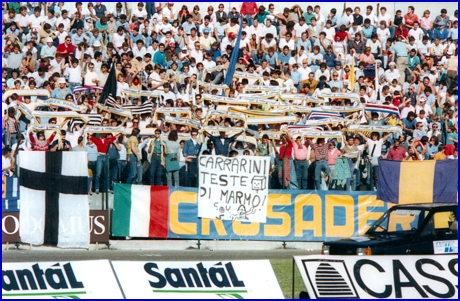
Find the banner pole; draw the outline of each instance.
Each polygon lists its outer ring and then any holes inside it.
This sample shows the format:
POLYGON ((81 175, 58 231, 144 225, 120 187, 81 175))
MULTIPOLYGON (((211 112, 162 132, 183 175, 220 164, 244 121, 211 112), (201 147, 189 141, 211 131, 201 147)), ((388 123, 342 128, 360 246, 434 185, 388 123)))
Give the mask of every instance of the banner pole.
POLYGON ((294 299, 295 287, 295 260, 293 257, 292 262, 292 299, 294 299))
MULTIPOLYGON (((105 193, 105 207, 107 211, 109 208, 109 186, 110 182, 109 165, 109 157, 108 153, 106 153, 105 158, 105 166, 106 176, 105 183, 106 185, 104 195, 105 193)), ((110 145, 109 146, 110 148, 110 145)))

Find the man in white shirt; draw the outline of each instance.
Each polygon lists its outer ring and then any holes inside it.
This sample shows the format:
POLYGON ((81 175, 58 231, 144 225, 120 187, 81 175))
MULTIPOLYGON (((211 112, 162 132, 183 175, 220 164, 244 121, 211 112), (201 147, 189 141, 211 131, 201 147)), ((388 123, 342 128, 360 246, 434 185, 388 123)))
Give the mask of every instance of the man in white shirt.
POLYGON ((264 37, 265 33, 265 25, 259 23, 257 19, 255 18, 252 26, 248 27, 251 29, 251 35, 248 34, 248 36, 252 36, 252 34, 256 33, 257 42, 259 42, 261 37, 264 37))
POLYGON ((89 64, 88 62, 88 69, 84 77, 84 82, 85 86, 97 86, 99 81, 98 75, 94 70, 94 63, 90 62, 89 64))
POLYGON ((228 45, 234 47, 236 36, 233 32, 230 32, 227 37, 226 37, 222 39, 221 48, 222 51, 225 51, 228 45))
POLYGON ((56 20, 56 24, 59 26, 60 23, 64 24, 64 30, 68 32, 70 32, 70 19, 68 17, 68 12, 67 10, 63 10, 62 12, 62 16, 60 17, 56 20))
POLYGON ((136 43, 136 47, 133 47, 133 54, 135 58, 138 57, 139 57, 143 58, 147 52, 146 48, 144 46, 144 41, 142 40, 138 40, 136 43))
POLYGON ((174 20, 174 19, 176 15, 176 9, 172 6, 174 6, 174 3, 172 2, 168 2, 168 5, 163 8, 162 14, 167 17, 168 17, 168 19, 174 20))
POLYGON ((147 52, 150 53, 152 58, 153 58, 155 54, 159 49, 158 48, 159 44, 156 40, 154 41, 153 41, 152 45, 151 45, 147 48, 147 52))
POLYGON ((308 59, 303 59, 298 70, 298 71, 301 75, 301 81, 307 80, 311 71, 310 67, 308 67, 308 59))
POLYGON ((420 55, 421 60, 425 60, 425 56, 430 56, 431 54, 431 43, 429 42, 429 38, 428 36, 424 36, 421 41, 418 42, 418 52, 420 55))
POLYGON ((395 68, 396 64, 395 62, 390 62, 389 64, 389 68, 386 72, 385 70, 385 77, 387 82, 390 83, 391 83, 393 79, 397 79, 399 82, 400 75, 399 71, 395 68))
POLYGON ((297 24, 294 27, 295 32, 296 30, 296 35, 297 39, 300 39, 303 32, 307 31, 308 27, 309 26, 305 23, 305 19, 306 18, 303 17, 299 18, 299 23, 295 23, 297 24))
POLYGON ((278 35, 277 32, 276 27, 272 25, 272 20, 267 18, 266 18, 265 22, 264 35, 265 36, 269 33, 271 33, 275 39, 276 39, 278 35))
POLYGON ((203 61, 203 53, 200 48, 200 42, 196 41, 194 44, 195 47, 196 48, 191 51, 190 50, 190 55, 195 58, 197 64, 203 61))
POLYGON ((30 16, 30 19, 32 30, 38 31, 42 26, 43 24, 43 18, 40 14, 40 8, 36 8, 34 12, 35 13, 30 16))
POLYGON ((414 37, 415 41, 415 43, 417 43, 422 40, 423 35, 424 37, 424 33, 423 31, 419 26, 419 22, 414 22, 413 24, 413 28, 409 30, 409 31, 408 35, 414 37))
POLYGON ((364 20, 369 19, 370 21, 371 26, 375 26, 378 21, 378 20, 377 16, 373 13, 373 7, 370 5, 369 4, 366 8, 366 14, 363 15, 363 18, 364 20))
POLYGON ((389 14, 387 14, 387 10, 386 7, 382 7, 379 9, 380 4, 378 2, 377 6, 377 10, 378 22, 382 21, 382 20, 386 22, 387 28, 389 27, 390 23, 391 19, 392 21, 392 16, 389 14))
POLYGON ((268 49, 272 47, 275 48, 276 48, 276 39, 275 41, 274 36, 272 33, 268 33, 265 37, 266 38, 262 40, 261 45, 262 51, 266 54, 268 53, 268 49))
POLYGON ((212 69, 212 68, 216 67, 216 63, 212 60, 213 56, 213 52, 210 50, 209 49, 206 53, 206 60, 203 61, 204 70, 212 69))
POLYGON ((285 38, 280 40, 279 47, 280 51, 281 50, 285 47, 283 46, 287 46, 289 47, 289 51, 291 51, 295 50, 295 42, 293 38, 292 40, 292 36, 291 33, 287 32, 285 35, 285 38))

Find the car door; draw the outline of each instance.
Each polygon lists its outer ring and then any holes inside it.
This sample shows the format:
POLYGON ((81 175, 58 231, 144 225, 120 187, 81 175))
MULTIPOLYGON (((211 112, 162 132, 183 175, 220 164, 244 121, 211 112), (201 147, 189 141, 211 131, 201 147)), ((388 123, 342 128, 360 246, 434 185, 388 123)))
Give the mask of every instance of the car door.
MULTIPOLYGON (((438 246, 437 253, 442 254, 442 246, 448 247, 451 246, 453 247, 458 238, 457 232, 450 229, 450 225, 456 220, 455 215, 452 211, 446 210, 447 211, 430 212, 426 217, 421 226, 422 228, 417 231, 417 235, 413 239, 409 248, 412 254, 435 254, 435 246, 438 246)), ((454 253, 453 250, 447 249, 443 253, 454 253)))

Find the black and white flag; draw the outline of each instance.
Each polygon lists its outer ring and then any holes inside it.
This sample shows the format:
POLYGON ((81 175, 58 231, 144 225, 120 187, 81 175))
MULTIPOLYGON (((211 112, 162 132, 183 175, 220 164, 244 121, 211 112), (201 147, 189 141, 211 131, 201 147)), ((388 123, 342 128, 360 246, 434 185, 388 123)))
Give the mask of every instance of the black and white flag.
POLYGON ((88 179, 87 156, 86 152, 19 152, 21 205, 20 210, 20 237, 22 242, 37 245, 55 245, 62 248, 88 248, 90 240, 89 225, 88 179))

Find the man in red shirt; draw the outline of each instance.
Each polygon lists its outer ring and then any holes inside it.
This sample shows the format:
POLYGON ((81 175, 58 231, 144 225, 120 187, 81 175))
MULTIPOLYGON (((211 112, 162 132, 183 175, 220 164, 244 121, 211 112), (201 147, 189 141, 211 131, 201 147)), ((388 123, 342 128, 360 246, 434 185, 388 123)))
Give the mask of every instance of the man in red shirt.
POLYGON ((117 138, 117 137, 112 136, 114 135, 110 133, 106 133, 105 138, 97 138, 92 135, 90 135, 90 140, 95 144, 97 148, 98 154, 96 165, 96 173, 94 176, 94 187, 97 194, 99 193, 100 179, 103 167, 105 166, 105 156, 107 152, 108 148, 117 138))
POLYGON ((402 161, 406 157, 404 148, 400 146, 400 140, 398 139, 397 138, 394 142, 393 146, 394 147, 390 148, 387 158, 389 160, 402 161))
POLYGON ((419 20, 418 16, 414 14, 414 8, 413 6, 409 6, 408 9, 408 13, 405 15, 404 16, 405 26, 410 29, 414 28, 413 27, 414 22, 419 22, 419 20))
POLYGON ((56 55, 60 54, 64 58, 66 58, 70 52, 75 53, 75 49, 74 45, 71 44, 71 37, 69 36, 68 35, 65 39, 64 43, 58 45, 57 49, 56 50, 56 55))
POLYGON ((243 3, 240 10, 240 14, 243 16, 245 16, 247 22, 247 26, 249 27, 253 25, 253 20, 256 15, 258 12, 258 8, 256 2, 243 2, 243 3))
POLYGON ((290 136, 288 132, 287 134, 282 134, 280 138, 282 145, 279 151, 278 162, 278 166, 280 183, 283 188, 294 190, 298 189, 296 172, 295 171, 295 167, 293 161, 293 149, 294 145, 290 136))

